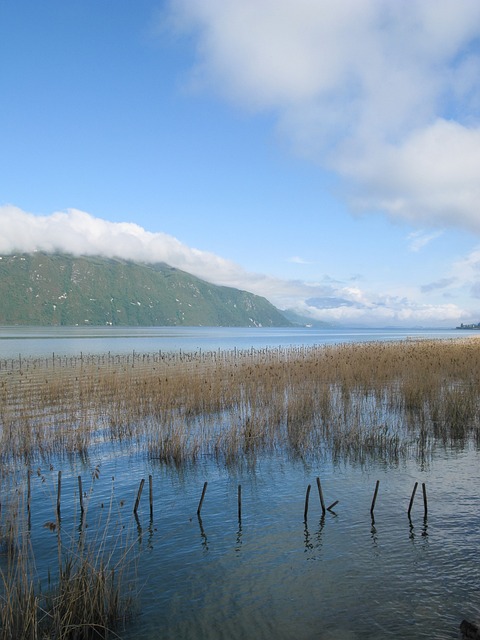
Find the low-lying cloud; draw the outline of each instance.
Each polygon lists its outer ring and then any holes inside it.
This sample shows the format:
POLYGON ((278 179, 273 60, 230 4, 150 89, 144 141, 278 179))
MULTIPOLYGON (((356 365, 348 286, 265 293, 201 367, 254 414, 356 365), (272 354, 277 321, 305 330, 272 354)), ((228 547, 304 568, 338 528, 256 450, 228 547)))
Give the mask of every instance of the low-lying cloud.
MULTIPOLYGON (((286 280, 262 274, 248 272, 238 265, 214 254, 189 247, 168 234, 148 232, 137 224, 107 221, 75 209, 44 216, 37 216, 10 205, 0 206, 0 254, 40 251, 69 253, 73 255, 96 255, 152 263, 164 262, 215 284, 234 287, 264 296, 280 309, 292 308, 309 318, 331 322, 366 326, 393 325, 411 326, 421 324, 430 326, 449 325, 463 321, 472 321, 471 315, 456 304, 436 304, 400 295, 392 295, 369 291, 349 282, 344 283, 326 274, 320 282, 307 282, 299 280, 286 280)), ((474 252, 462 262, 455 265, 459 275, 430 286, 430 291, 454 283, 455 279, 462 280, 459 272, 464 271, 463 279, 473 285, 479 272, 480 256, 474 252)))
POLYGON ((342 176, 352 204, 359 209, 381 211, 387 215, 420 226, 459 226, 479 234, 480 170, 480 47, 480 3, 475 0, 411 0, 407 3, 384 0, 242 0, 170 0, 169 20, 176 30, 195 36, 197 58, 189 81, 193 86, 206 88, 252 111, 269 111, 277 117, 279 130, 288 137, 296 151, 342 176))

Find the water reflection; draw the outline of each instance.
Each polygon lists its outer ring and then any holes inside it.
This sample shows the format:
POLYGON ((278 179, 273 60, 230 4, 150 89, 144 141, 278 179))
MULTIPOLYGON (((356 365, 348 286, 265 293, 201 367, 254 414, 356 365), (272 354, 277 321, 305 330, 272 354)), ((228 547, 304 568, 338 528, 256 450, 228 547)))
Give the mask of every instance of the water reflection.
POLYGON ((304 523, 304 551, 307 555, 307 560, 318 560, 321 558, 321 554, 323 543, 323 530, 325 526, 325 517, 323 514, 319 521, 318 527, 317 527, 313 536, 310 533, 307 522, 304 523))
POLYGON ((142 456, 102 458, 102 474, 93 481, 85 506, 91 526, 74 514, 78 506, 77 478, 80 467, 63 474, 61 531, 49 532, 42 524, 56 519, 56 472, 52 470, 31 477, 31 544, 38 552, 38 576, 44 580, 61 543, 66 543, 73 523, 74 536, 86 544, 99 532, 103 536, 106 510, 100 506, 111 501, 112 543, 120 526, 130 527, 137 554, 141 614, 122 637, 127 640, 163 637, 198 640, 241 640, 245 637, 308 640, 319 637, 352 638, 359 640, 456 638, 460 620, 478 615, 480 571, 476 562, 480 540, 477 488, 480 478, 480 455, 474 450, 437 455, 419 484, 428 484, 428 519, 419 492, 408 519, 406 512, 414 479, 420 471, 413 460, 395 468, 373 466, 361 468, 347 464, 335 467, 324 462, 316 468, 267 456, 260 458, 253 477, 246 469, 231 472, 211 462, 194 472, 150 468, 142 456), (318 472, 326 495, 338 498, 342 510, 321 515, 318 500, 311 501, 308 520, 300 524, 306 485, 318 472), (154 476, 156 525, 150 516, 149 500, 144 495, 136 516, 132 514, 139 477, 154 476), (194 518, 203 479, 209 480, 203 517, 194 518), (377 476, 381 481, 374 516, 370 513, 373 483, 377 476))
POLYGON ((236 542, 235 551, 237 556, 239 555, 242 548, 242 542, 243 544, 242 537, 243 535, 241 523, 239 520, 239 527, 237 531, 236 538, 236 542))
MULTIPOLYGON (((420 530, 420 534, 421 538, 426 539, 428 538, 428 519, 426 515, 423 518, 423 524, 420 530)), ((409 524, 409 537, 412 543, 419 534, 415 532, 415 528, 411 518, 408 516, 409 524)))
POLYGON ((204 551, 204 552, 208 552, 209 548, 208 543, 208 539, 204 529, 202 519, 199 513, 197 513, 197 515, 202 541, 202 547, 204 551))

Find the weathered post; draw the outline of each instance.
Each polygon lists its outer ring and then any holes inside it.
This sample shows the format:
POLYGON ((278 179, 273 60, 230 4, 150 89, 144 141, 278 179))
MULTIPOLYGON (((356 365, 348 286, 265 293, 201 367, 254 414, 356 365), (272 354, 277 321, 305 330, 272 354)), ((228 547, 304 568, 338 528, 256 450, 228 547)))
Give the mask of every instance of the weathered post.
POLYGON ((61 477, 62 473, 59 469, 58 476, 57 499, 57 514, 60 519, 61 503, 61 477))
POLYGON ((153 482, 152 475, 149 475, 149 497, 150 515, 151 520, 153 517, 153 482))
POLYGON ((83 516, 84 511, 83 494, 82 479, 80 474, 78 477, 78 479, 79 497, 81 513, 83 516))
POLYGON ((415 483, 411 496, 408 511, 408 516, 410 519, 410 515, 413 505, 415 494, 418 486, 418 482, 415 482, 415 483))
POLYGON ((205 482, 203 488, 200 501, 197 510, 197 515, 200 516, 201 510, 203 503, 206 491, 208 484, 208 482, 205 482))
POLYGON ((304 517, 304 519, 305 523, 307 520, 308 510, 309 502, 309 498, 311 487, 310 483, 307 488, 305 500, 304 517))
POLYGON ((374 510, 378 492, 380 480, 377 480, 373 497, 370 512, 373 519, 374 510))
POLYGON ((143 478, 140 483, 134 508, 134 513, 136 516, 138 508, 141 496, 145 482, 145 481, 143 478))
POLYGON ((428 511, 427 497, 426 488, 426 484, 424 483, 422 483, 423 496, 424 506, 424 515, 426 519, 428 511))
POLYGON ((318 476, 316 480, 317 484, 320 501, 321 506, 323 515, 325 515, 326 511, 321 484, 320 479, 318 476))
POLYGON ((238 517, 239 523, 241 526, 242 510, 242 495, 241 484, 239 484, 238 487, 238 517))

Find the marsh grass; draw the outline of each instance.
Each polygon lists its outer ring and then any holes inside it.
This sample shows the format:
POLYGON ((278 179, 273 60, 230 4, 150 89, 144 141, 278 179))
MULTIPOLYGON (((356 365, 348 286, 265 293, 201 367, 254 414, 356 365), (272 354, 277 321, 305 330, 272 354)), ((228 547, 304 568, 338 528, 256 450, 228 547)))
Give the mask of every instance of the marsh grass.
MULTIPOLYGON (((116 356, 9 360, 0 362, 0 640, 53 638, 63 640, 115 637, 114 631, 132 611, 130 569, 132 547, 122 532, 112 538, 110 515, 105 526, 95 528, 105 533, 90 540, 84 528, 80 536, 67 536, 58 522, 51 522, 50 534, 57 536, 57 561, 47 580, 38 575, 25 514, 24 496, 15 484, 26 469, 70 457, 86 460, 97 447, 121 448, 144 453, 160 464, 180 467, 195 464, 205 455, 229 467, 245 462, 253 469, 258 457, 270 451, 291 458, 325 458, 340 461, 397 463, 410 455, 424 462, 437 446, 461 448, 471 442, 480 446, 480 340, 467 340, 386 342, 278 349, 116 356)), ((113 500, 107 513, 114 513, 113 500)))
POLYGON ((401 456, 429 446, 478 440, 480 365, 480 342, 475 339, 464 340, 383 342, 238 351, 132 355, 13 361, 0 361, 0 461, 6 464, 30 463, 65 454, 85 456, 100 443, 122 444, 144 451, 164 464, 178 465, 195 462, 200 456, 211 455, 223 461, 276 449, 290 455, 330 454, 334 457, 343 456, 401 456))
POLYGON ((85 640, 118 637, 116 632, 135 611, 135 557, 133 545, 123 527, 116 527, 111 519, 113 504, 112 500, 106 519, 96 528, 99 532, 90 540, 87 536, 87 529, 80 528, 80 535, 67 536, 61 529, 60 521, 45 523, 45 535, 56 536, 57 555, 52 559, 54 566, 48 568, 48 576, 40 576, 37 571, 30 531, 26 521, 22 495, 17 492, 17 505, 8 509, 8 525, 5 530, 2 516, 2 553, 0 560, 0 640, 25 639, 85 640))

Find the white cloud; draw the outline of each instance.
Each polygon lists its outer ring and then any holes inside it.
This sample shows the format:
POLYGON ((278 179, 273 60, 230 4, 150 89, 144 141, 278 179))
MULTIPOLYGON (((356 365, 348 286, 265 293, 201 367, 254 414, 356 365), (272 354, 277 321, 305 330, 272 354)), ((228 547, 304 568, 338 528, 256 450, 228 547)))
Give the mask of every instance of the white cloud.
MULTIPOLYGON (((292 308, 313 318, 325 320, 370 326, 389 324, 397 325, 428 324, 432 325, 471 320, 471 315, 457 305, 434 305, 403 296, 370 292, 357 286, 346 285, 325 275, 320 282, 306 282, 298 280, 284 280, 266 275, 247 272, 239 266, 214 254, 189 247, 173 237, 163 233, 152 233, 135 224, 110 222, 75 209, 44 216, 33 215, 13 206, 0 206, 0 254, 37 251, 70 253, 74 255, 97 255, 127 259, 149 263, 163 262, 216 284, 235 287, 264 296, 279 308, 292 308)), ((477 272, 480 281, 480 252, 472 254, 456 267, 457 271, 463 271, 462 283, 467 275, 474 282, 473 272, 477 272)))
POLYGON ((237 265, 214 254, 186 246, 177 239, 164 233, 152 233, 133 223, 110 222, 93 216, 85 212, 74 209, 45 216, 38 216, 25 212, 13 205, 0 206, 0 253, 11 253, 17 251, 31 252, 36 250, 49 252, 60 251, 77 255, 99 255, 141 261, 149 263, 163 262, 197 275, 208 280, 233 280, 241 270, 237 265))
POLYGON ((299 256, 293 256, 289 258, 288 261, 289 262, 294 264, 305 265, 311 264, 312 263, 304 259, 299 256))
POLYGON ((279 127, 300 153, 309 155, 324 166, 337 171, 351 188, 354 205, 381 211, 419 225, 461 226, 480 233, 480 127, 478 115, 480 106, 480 3, 476 0, 411 0, 407 3, 382 0, 241 0, 171 0, 170 7, 177 28, 196 35, 197 61, 190 80, 196 85, 209 87, 230 100, 254 110, 269 110, 277 114, 279 127))
POLYGON ((355 158, 351 156, 340 163, 344 173, 349 175, 358 185, 359 194, 354 201, 363 208, 379 208, 393 217, 399 217, 420 225, 455 226, 460 225, 480 234, 480 127, 470 129, 459 124, 439 119, 430 126, 414 132, 400 145, 384 145, 369 149, 369 153, 355 158))
POLYGON ((442 235, 442 231, 436 231, 428 233, 422 230, 417 231, 413 232, 408 235, 409 246, 409 250, 413 252, 417 252, 422 249, 432 241, 442 235))

